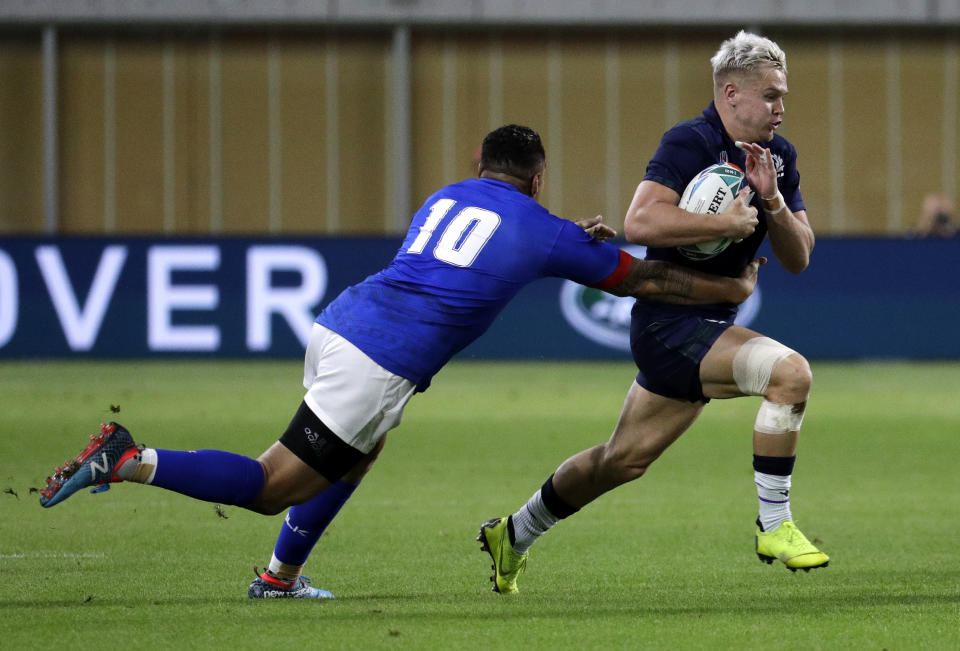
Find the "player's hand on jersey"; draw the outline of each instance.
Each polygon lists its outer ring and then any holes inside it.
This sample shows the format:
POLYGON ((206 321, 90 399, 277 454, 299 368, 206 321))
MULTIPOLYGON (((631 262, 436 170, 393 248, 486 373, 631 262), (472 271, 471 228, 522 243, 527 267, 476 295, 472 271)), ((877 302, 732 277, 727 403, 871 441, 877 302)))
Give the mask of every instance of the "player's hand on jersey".
POLYGON ((729 218, 729 226, 724 236, 740 241, 753 233, 758 224, 757 209, 749 205, 753 192, 749 187, 745 187, 740 192, 735 200, 727 210, 721 214, 729 218))
POLYGON ((758 279, 758 273, 759 267, 767 263, 768 259, 764 256, 760 256, 748 263, 741 274, 737 279, 737 283, 739 294, 732 298, 739 299, 731 301, 738 304, 747 300, 754 290, 758 279))
POLYGON ((737 141, 736 146, 746 153, 746 178, 751 188, 762 197, 773 197, 778 191, 776 167, 769 149, 763 147, 755 143, 737 141))
POLYGON ((589 235, 595 239, 602 241, 615 237, 617 234, 616 230, 604 224, 602 215, 597 215, 591 218, 586 218, 576 221, 575 224, 581 228, 589 235))

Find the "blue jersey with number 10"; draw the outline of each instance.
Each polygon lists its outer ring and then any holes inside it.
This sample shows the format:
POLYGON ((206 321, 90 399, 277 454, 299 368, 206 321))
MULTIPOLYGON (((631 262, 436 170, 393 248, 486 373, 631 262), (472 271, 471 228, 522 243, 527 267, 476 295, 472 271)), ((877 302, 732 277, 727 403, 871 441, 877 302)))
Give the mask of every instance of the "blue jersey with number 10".
POLYGON ((443 188, 428 199, 413 218, 405 240, 389 267, 346 289, 321 312, 316 321, 344 337, 385 369, 416 383, 419 391, 427 389, 431 378, 450 358, 485 332, 504 306, 527 284, 541 277, 562 277, 584 284, 604 287, 616 284, 628 271, 631 258, 611 244, 595 241, 572 222, 553 216, 535 200, 505 182, 489 179, 472 179, 443 188))

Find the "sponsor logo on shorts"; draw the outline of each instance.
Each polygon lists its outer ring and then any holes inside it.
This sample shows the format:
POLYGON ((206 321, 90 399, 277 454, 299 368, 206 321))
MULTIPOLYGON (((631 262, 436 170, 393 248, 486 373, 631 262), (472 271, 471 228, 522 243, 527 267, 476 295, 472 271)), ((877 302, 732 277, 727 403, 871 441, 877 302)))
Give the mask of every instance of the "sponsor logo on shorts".
POLYGON ((320 453, 325 448, 327 441, 321 437, 319 433, 315 432, 310 427, 305 427, 304 430, 308 443, 315 452, 320 453))

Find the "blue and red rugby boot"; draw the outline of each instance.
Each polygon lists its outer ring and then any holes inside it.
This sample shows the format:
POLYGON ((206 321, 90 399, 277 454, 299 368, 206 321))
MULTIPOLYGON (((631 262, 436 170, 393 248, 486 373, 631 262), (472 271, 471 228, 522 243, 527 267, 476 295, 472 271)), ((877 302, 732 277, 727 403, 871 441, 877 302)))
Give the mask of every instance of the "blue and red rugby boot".
POLYGON ((90 443, 76 458, 55 469, 52 477, 47 477, 45 488, 41 490, 40 504, 47 509, 63 501, 79 490, 91 486, 96 487, 123 481, 114 471, 139 451, 128 430, 114 422, 100 426, 100 432, 90 436, 90 443))
POLYGON ((248 597, 252 599, 287 598, 302 598, 331 599, 335 598, 334 594, 326 590, 315 588, 309 585, 311 581, 308 577, 301 576, 292 584, 284 582, 265 571, 256 578, 250 585, 248 591, 248 597))

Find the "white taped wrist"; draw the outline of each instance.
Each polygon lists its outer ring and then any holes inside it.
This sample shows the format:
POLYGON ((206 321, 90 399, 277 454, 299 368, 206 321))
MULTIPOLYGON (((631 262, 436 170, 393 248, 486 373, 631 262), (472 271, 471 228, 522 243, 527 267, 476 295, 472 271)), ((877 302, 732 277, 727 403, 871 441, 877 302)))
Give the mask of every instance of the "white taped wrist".
POLYGON ((769 197, 761 196, 761 198, 764 203, 764 209, 767 214, 774 215, 783 211, 786 207, 785 201, 779 189, 778 190, 775 195, 769 197), (776 199, 777 205, 776 209, 767 205, 766 202, 772 202, 776 199))

